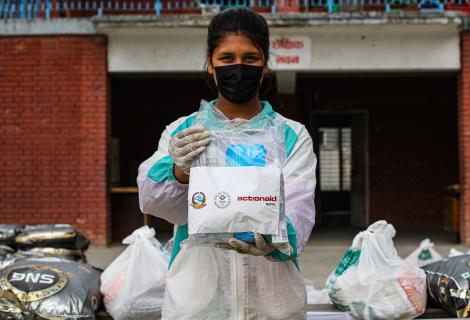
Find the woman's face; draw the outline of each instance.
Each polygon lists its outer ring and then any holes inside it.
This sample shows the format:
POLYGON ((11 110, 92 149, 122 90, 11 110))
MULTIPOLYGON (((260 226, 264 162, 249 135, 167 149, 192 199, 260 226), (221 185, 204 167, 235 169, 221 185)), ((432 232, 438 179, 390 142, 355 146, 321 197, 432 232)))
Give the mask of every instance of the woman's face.
MULTIPOLYGON (((209 56, 208 73, 212 75, 214 74, 214 67, 236 64, 244 64, 256 66, 264 66, 265 64, 265 58, 261 50, 257 47, 255 45, 251 39, 243 35, 233 34, 225 37, 215 49, 213 53, 212 60, 209 56)), ((262 74, 266 73, 267 69, 266 66, 262 74)), ((217 82, 214 76, 214 80, 217 82)))

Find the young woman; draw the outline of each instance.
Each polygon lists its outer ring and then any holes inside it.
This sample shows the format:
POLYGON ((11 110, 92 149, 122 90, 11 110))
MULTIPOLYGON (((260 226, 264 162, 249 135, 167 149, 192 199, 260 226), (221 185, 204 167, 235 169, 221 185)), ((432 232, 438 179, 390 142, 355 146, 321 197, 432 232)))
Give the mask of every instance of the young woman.
POLYGON ((163 319, 212 319, 217 320, 234 319, 304 319, 306 296, 304 284, 296 260, 308 239, 314 224, 314 199, 316 159, 309 134, 303 125, 288 119, 275 112, 267 101, 260 101, 259 92, 268 71, 269 45, 269 33, 267 23, 262 16, 248 9, 237 8, 224 11, 214 17, 210 22, 207 39, 207 71, 218 90, 218 98, 210 102, 213 108, 217 108, 229 119, 248 121, 259 115, 266 115, 281 123, 285 132, 286 161, 282 169, 284 180, 285 206, 289 242, 293 249, 292 256, 285 255, 266 242, 260 235, 255 234, 255 245, 231 238, 229 244, 214 246, 193 246, 184 241, 188 236, 188 192, 189 170, 191 163, 203 153, 210 142, 209 128, 192 125, 197 113, 179 119, 169 125, 163 133, 157 151, 140 165, 138 174, 139 200, 142 212, 163 218, 177 226, 173 251, 167 276, 167 284, 163 308, 163 319))

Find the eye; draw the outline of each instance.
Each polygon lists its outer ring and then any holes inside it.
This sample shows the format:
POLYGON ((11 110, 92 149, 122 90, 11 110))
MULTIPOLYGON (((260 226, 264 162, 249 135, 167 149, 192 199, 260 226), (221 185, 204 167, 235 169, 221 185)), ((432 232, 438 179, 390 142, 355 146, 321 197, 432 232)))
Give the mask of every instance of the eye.
POLYGON ((219 57, 219 61, 220 60, 224 62, 229 62, 233 60, 233 57, 230 55, 221 55, 223 56, 219 57))
POLYGON ((253 63, 258 61, 259 59, 260 61, 260 57, 257 55, 247 55, 245 58, 245 62, 249 63, 253 63))

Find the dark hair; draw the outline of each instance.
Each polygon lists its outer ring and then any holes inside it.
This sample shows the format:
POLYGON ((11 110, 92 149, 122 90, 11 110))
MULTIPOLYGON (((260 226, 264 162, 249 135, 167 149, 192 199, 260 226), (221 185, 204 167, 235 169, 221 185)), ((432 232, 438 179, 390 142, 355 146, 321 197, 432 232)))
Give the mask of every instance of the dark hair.
POLYGON ((266 20, 259 14, 248 8, 232 8, 222 11, 211 19, 208 29, 207 42, 207 54, 211 59, 215 49, 228 34, 241 34, 251 39, 256 46, 263 52, 266 66, 269 58, 269 30, 266 20))
MULTIPOLYGON (((268 63, 270 54, 269 49, 270 45, 269 30, 267 23, 264 17, 248 8, 233 8, 227 9, 214 16, 211 20, 208 28, 207 41, 207 54, 205 68, 207 71, 208 62, 212 63, 212 61, 207 61, 207 57, 212 60, 212 56, 216 47, 223 41, 225 37, 231 34, 240 34, 250 38, 258 49, 263 52, 265 67, 268 63)), ((261 85, 259 94, 261 99, 268 96, 275 97, 276 105, 278 100, 275 79, 269 71, 265 76, 261 85)), ((217 90, 213 77, 206 73, 206 79, 210 88, 216 92, 217 90)))

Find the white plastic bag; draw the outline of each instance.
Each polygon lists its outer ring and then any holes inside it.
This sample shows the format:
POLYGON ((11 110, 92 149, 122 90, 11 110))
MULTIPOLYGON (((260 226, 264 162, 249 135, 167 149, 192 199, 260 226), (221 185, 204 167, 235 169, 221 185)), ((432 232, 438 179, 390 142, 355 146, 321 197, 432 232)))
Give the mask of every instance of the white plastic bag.
POLYGON ((364 319, 411 319, 424 313, 426 304, 426 277, 424 271, 417 267, 411 266, 398 256, 392 239, 395 235, 395 230, 393 226, 382 220, 374 223, 365 231, 361 232, 354 238, 351 248, 347 250, 336 270, 327 278, 326 287, 331 300, 340 310, 349 311, 355 318, 364 319))
POLYGON ((354 320, 354 319, 350 314, 346 312, 334 311, 308 311, 307 314, 307 320, 354 320))
POLYGON ((154 319, 161 314, 168 262, 165 256, 164 248, 155 237, 155 229, 144 226, 135 231, 123 240, 123 244, 129 245, 108 267, 101 275, 101 291, 105 299, 103 299, 107 312, 116 320, 147 320, 154 319))
POLYGON ((466 253, 464 252, 459 250, 452 247, 449 251, 448 255, 446 256, 450 258, 451 257, 463 255, 468 254, 470 254, 470 250, 469 249, 466 253))
POLYGON ((442 256, 433 248, 435 244, 431 242, 429 238, 423 240, 420 244, 420 246, 409 255, 404 260, 411 265, 420 267, 440 260, 442 259, 442 256))
POLYGON ((307 304, 311 305, 314 304, 331 304, 331 302, 328 296, 328 293, 326 289, 318 290, 314 287, 313 281, 304 278, 305 286, 307 294, 307 304))

